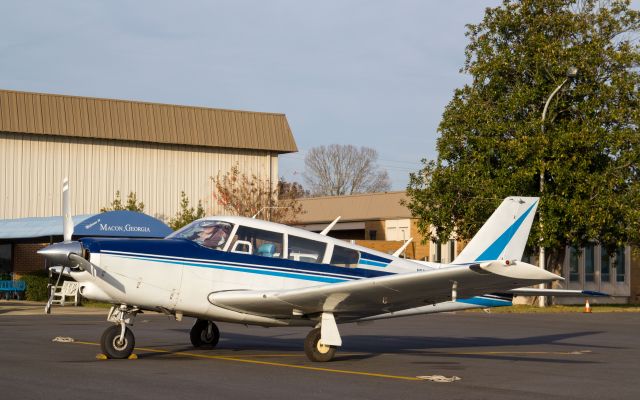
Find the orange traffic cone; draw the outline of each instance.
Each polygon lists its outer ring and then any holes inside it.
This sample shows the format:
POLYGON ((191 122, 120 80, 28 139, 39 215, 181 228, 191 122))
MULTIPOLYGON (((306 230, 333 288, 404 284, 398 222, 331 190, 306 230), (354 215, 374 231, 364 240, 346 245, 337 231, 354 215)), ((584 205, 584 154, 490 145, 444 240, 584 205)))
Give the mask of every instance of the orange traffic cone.
POLYGON ((584 313, 590 313, 592 312, 589 302, 589 300, 587 299, 585 304, 584 313))

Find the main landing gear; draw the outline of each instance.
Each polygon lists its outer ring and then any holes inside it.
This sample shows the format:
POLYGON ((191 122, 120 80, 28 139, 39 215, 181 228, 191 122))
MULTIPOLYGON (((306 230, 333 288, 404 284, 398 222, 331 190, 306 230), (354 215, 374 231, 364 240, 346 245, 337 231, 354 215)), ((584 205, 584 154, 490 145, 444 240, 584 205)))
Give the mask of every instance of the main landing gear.
POLYGON ((193 326, 190 332, 190 340, 194 347, 200 347, 204 346, 211 347, 215 347, 218 342, 220 337, 220 333, 218 328, 214 322, 206 320, 198 319, 193 326))
POLYGON ((135 338, 131 330, 126 325, 133 325, 133 319, 140 310, 135 307, 130 307, 126 305, 112 306, 108 316, 108 320, 116 323, 105 330, 101 338, 101 349, 104 355, 111 359, 121 359, 128 358, 133 352, 135 345, 135 338))
POLYGON ((316 362, 327 362, 332 360, 338 347, 323 344, 321 341, 321 328, 315 328, 309 332, 305 340, 304 345, 305 354, 306 354, 309 360, 316 362))

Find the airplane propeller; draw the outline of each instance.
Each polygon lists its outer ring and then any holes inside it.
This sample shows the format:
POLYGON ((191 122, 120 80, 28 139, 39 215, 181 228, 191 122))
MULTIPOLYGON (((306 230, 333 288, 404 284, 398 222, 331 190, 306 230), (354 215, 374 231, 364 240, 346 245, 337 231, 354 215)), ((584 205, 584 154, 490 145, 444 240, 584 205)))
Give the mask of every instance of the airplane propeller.
POLYGON ((70 195, 68 178, 63 179, 62 200, 63 227, 63 236, 64 242, 70 242, 74 231, 74 226, 71 214, 70 195))
POLYGON ((45 257, 49 262, 51 266, 50 271, 58 272, 58 277, 56 282, 52 289, 47 303, 45 307, 45 313, 50 314, 55 291, 59 285, 62 277, 66 269, 76 268, 83 269, 91 265, 89 261, 85 259, 86 252, 80 242, 71 240, 74 232, 74 226, 71 214, 70 195, 70 188, 68 178, 63 179, 62 196, 63 232, 63 242, 50 245, 36 252, 45 257))

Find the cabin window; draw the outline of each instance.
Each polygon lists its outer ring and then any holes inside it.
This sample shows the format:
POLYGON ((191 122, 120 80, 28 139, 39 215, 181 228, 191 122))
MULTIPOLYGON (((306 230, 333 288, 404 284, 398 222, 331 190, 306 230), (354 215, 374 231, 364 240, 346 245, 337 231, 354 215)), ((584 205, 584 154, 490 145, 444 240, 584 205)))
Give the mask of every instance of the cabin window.
POLYGON ((289 235, 288 238, 288 258, 292 260, 316 263, 322 263, 326 248, 326 243, 289 235))
POLYGON ((222 250, 227 242, 233 227, 233 225, 227 222, 211 220, 200 220, 192 223, 168 236, 167 238, 180 239, 185 239, 193 241, 203 246, 214 249, 222 250))
POLYGON ((275 232, 244 226, 239 226, 233 239, 230 251, 243 254, 250 254, 264 257, 275 258, 282 258, 283 250, 283 234, 275 232))
POLYGON ((330 264, 338 266, 347 267, 357 267, 359 261, 360 255, 358 251, 351 249, 339 246, 334 246, 330 264))

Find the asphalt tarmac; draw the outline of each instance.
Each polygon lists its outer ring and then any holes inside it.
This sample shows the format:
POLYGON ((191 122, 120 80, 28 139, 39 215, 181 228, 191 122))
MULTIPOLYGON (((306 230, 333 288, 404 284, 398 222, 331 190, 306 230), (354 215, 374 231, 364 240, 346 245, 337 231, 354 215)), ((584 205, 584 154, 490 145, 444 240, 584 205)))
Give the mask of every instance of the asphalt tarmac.
POLYGON ((193 320, 178 322, 162 315, 139 315, 134 326, 137 360, 98 360, 98 340, 106 326, 105 315, 78 314, 66 309, 64 315, 26 315, 0 314, 0 391, 2 398, 41 399, 172 399, 196 398, 217 399, 407 399, 415 398, 470 399, 640 399, 640 343, 638 339, 640 313, 585 314, 504 314, 470 313, 444 314, 379 321, 365 325, 340 325, 344 345, 332 363, 311 363, 303 353, 304 328, 266 328, 219 324, 222 339, 216 349, 193 349, 187 336, 193 320), (432 382, 419 377, 436 375, 461 378, 451 383, 432 382), (55 337, 73 337, 74 343, 52 342, 55 337))

